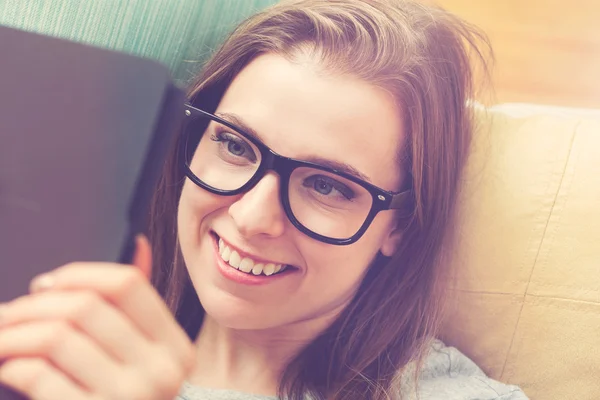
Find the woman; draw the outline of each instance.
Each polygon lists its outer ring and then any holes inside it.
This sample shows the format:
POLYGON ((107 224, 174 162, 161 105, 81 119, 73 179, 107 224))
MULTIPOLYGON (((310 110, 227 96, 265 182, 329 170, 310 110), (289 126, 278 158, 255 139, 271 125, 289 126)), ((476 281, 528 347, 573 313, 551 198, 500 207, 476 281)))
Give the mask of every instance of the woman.
POLYGON ((142 238, 132 267, 84 263, 62 267, 33 281, 31 294, 4 307, 0 341, 0 381, 36 400, 73 399, 174 399, 259 399, 281 398, 368 399, 420 398, 425 399, 525 399, 519 389, 492 381, 459 352, 431 339, 437 332, 443 293, 444 256, 449 250, 457 190, 472 131, 471 111, 465 106, 472 92, 467 43, 473 48, 479 36, 449 14, 410 1, 302 0, 283 2, 245 21, 213 56, 191 88, 185 128, 176 140, 156 197, 151 220, 153 257, 147 242, 142 238), (152 288, 148 280, 153 259, 152 288))

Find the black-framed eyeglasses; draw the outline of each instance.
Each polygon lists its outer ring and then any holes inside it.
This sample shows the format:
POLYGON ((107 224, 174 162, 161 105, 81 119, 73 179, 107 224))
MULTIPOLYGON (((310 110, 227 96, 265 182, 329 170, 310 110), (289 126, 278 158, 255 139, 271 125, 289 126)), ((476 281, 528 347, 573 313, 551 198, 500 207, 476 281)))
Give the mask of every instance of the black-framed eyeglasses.
POLYGON ((180 152, 185 175, 198 186, 214 194, 229 196, 247 192, 257 184, 268 171, 274 171, 280 176, 280 200, 287 217, 296 228, 310 237, 334 245, 346 245, 356 242, 365 232, 379 211, 405 208, 410 197, 410 191, 392 192, 384 190, 348 173, 314 163, 290 158, 279 155, 248 133, 226 120, 187 104, 185 110, 186 118, 180 152))

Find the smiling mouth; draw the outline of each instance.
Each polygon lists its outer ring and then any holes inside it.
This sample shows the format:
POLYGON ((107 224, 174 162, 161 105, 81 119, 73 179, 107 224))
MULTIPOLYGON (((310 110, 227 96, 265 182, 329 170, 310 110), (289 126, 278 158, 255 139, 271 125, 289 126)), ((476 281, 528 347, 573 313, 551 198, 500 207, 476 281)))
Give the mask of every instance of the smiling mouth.
POLYGON ((267 277, 280 275, 288 271, 291 271, 297 268, 284 264, 254 260, 246 255, 242 255, 235 249, 230 246, 222 239, 214 233, 212 233, 218 244, 218 253, 221 259, 229 266, 239 271, 249 275, 267 277))

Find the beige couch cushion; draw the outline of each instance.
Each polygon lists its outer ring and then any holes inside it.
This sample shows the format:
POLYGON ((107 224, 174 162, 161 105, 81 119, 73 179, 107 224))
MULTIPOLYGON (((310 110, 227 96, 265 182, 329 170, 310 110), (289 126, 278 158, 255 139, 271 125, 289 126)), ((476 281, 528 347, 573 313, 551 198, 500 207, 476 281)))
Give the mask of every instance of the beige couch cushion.
POLYGON ((457 347, 471 357, 493 378, 518 385, 534 400, 600 400, 600 113, 530 108, 522 105, 479 109, 479 124, 462 192, 458 233, 458 249, 453 260, 456 293, 449 302, 447 322, 442 337, 447 343, 457 347))

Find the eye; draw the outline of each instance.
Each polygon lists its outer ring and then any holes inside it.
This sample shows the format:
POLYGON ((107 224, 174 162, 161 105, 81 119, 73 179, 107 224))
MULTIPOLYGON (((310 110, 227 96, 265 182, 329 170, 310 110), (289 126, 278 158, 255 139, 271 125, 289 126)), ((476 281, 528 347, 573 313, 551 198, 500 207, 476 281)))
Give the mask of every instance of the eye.
POLYGON ((323 196, 334 196, 337 194, 342 196, 347 200, 352 200, 355 196, 355 195, 352 189, 340 182, 330 177, 322 175, 313 175, 303 180, 303 186, 311 188, 323 196))
POLYGON ((233 154, 237 156, 242 156, 246 150, 240 143, 229 140, 227 144, 227 147, 229 151, 233 154))
POLYGON ((256 162, 257 157, 251 145, 244 139, 234 134, 224 131, 218 131, 211 136, 211 140, 220 143, 226 148, 221 151, 225 151, 228 156, 232 156, 238 158, 244 158, 252 162, 256 162))
POLYGON ((314 180, 313 186, 315 190, 324 195, 326 195, 330 194, 333 189, 333 185, 331 183, 324 181, 326 180, 318 179, 318 178, 314 180))

